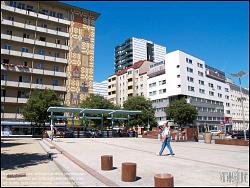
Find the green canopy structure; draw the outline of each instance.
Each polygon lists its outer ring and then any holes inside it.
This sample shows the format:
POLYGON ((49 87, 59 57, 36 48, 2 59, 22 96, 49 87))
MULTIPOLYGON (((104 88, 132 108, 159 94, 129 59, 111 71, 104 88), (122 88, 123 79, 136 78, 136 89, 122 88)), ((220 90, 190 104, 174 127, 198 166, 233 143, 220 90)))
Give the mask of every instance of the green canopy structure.
POLYGON ((79 118, 82 119, 100 119, 101 121, 101 125, 103 128, 103 117, 105 113, 111 117, 106 118, 111 120, 112 130, 114 125, 114 120, 128 120, 128 125, 129 123, 129 119, 130 115, 134 115, 142 113, 140 112, 142 111, 128 110, 122 110, 104 109, 99 109, 81 108, 62 107, 49 107, 47 111, 48 112, 50 112, 50 120, 52 125, 55 118, 56 119, 65 119, 70 118, 72 119, 73 127, 74 125, 73 121, 74 117, 74 114, 77 113, 79 114, 79 118), (52 114, 56 112, 67 112, 73 114, 70 116, 57 116, 52 114), (101 116, 102 117, 98 117, 86 116, 86 114, 100 114, 101 116), (113 116, 116 115, 127 115, 127 118, 117 117, 113 116))

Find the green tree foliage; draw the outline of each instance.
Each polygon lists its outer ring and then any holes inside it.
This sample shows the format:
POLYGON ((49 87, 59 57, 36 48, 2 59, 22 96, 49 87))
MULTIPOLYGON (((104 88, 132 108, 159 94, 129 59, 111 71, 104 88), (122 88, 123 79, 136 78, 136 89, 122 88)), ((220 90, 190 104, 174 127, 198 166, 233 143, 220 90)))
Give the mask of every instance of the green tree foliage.
POLYGON ((152 102, 144 97, 142 96, 136 96, 134 97, 129 97, 128 100, 125 101, 123 105, 124 109, 131 110, 141 110, 142 112, 141 114, 133 115, 130 116, 130 121, 129 126, 140 126, 147 127, 149 121, 150 127, 156 126, 157 125, 156 120, 154 116, 155 112, 155 110, 152 106, 152 102))
MULTIPOLYGON (((81 108, 101 109, 119 109, 119 107, 115 106, 113 103, 106 99, 102 96, 93 94, 90 94, 85 100, 84 99, 80 105, 81 108)), ((91 122, 92 122, 94 127, 99 127, 100 123, 101 125, 101 120, 85 120, 85 124, 88 125, 90 121, 91 122)), ((107 119, 107 115, 105 113, 104 118, 104 126, 107 125, 105 126, 112 124, 109 122, 111 121, 107 119)), ((96 115, 97 114, 86 114, 84 115, 88 116, 97 117, 95 116, 101 117, 100 114, 96 115)))
POLYGON ((21 110, 21 114, 24 116, 25 120, 27 120, 31 122, 33 122, 37 125, 39 125, 44 124, 49 121, 47 110, 50 106, 61 106, 62 100, 58 97, 54 91, 46 89, 44 90, 39 90, 35 89, 37 90, 32 90, 31 94, 27 102, 21 110))
POLYGON ((192 124, 193 122, 196 118, 198 114, 198 113, 195 107, 190 104, 188 104, 184 98, 177 100, 172 103, 165 111, 168 118, 172 119, 181 127, 187 124, 192 124))

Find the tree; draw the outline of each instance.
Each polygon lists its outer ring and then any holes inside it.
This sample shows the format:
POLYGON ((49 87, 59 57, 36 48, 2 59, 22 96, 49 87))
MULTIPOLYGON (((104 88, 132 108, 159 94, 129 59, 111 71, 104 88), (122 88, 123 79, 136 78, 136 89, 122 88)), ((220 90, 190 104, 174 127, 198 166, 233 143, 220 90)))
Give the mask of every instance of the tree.
POLYGON ((188 124, 193 123, 193 122, 196 118, 198 114, 198 113, 195 107, 190 104, 189 105, 183 97, 182 99, 176 100, 165 110, 167 117, 174 120, 174 122, 176 122, 181 127, 184 125, 188 124))
POLYGON ((155 110, 152 106, 152 102, 144 97, 142 96, 133 96, 135 97, 130 97, 125 101, 123 105, 124 109, 131 110, 139 110, 143 112, 141 114, 133 115, 130 116, 129 125, 130 126, 142 126, 146 128, 148 124, 149 123, 151 127, 155 126, 157 125, 155 117, 155 110))
POLYGON ((54 91, 46 89, 44 90, 40 90, 34 89, 36 90, 32 90, 31 94, 27 102, 23 107, 21 110, 21 114, 24 116, 25 120, 27 120, 31 122, 33 122, 37 125, 41 125, 41 124, 45 125, 45 123, 49 121, 49 119, 47 109, 51 106, 62 106, 61 103, 62 103, 62 99, 59 98, 54 91))
MULTIPOLYGON (((83 108, 100 109, 119 109, 118 107, 113 104, 113 103, 106 99, 102 96, 93 94, 89 94, 91 95, 86 98, 86 99, 81 102, 80 107, 83 108)), ((101 124, 101 120, 85 120, 85 123, 88 124, 88 122, 92 122, 97 126, 101 124)), ((108 125, 110 122, 111 121, 107 119, 107 115, 104 115, 104 125, 108 125)), ((90 114, 85 114, 88 116, 96 117, 99 116, 100 118, 100 115, 90 114)))

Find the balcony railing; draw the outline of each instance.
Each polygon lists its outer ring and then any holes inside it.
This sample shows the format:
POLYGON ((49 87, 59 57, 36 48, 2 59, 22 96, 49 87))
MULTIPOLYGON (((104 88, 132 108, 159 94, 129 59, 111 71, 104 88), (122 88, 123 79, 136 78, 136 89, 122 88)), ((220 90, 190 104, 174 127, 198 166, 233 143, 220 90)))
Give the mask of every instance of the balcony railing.
POLYGON ((54 57, 52 56, 48 56, 36 54, 23 52, 17 51, 12 50, 4 49, 1 48, 1 54, 11 55, 23 57, 32 58, 42 60, 44 60, 56 62, 67 64, 67 59, 63 58, 54 57))
POLYGON ((32 11, 24 10, 14 7, 9 6, 7 5, 1 4, 1 9, 8 10, 6 11, 14 12, 25 15, 30 16, 37 18, 37 17, 41 19, 49 20, 50 21, 59 23, 67 25, 70 25, 70 21, 65 19, 58 18, 46 15, 40 14, 42 13, 37 13, 32 11))
POLYGON ((23 119, 23 118, 22 114, 14 113, 1 113, 1 118, 10 119, 23 119))
POLYGON ((27 98, 23 98, 11 97, 1 97, 1 102, 12 103, 18 103, 22 104, 27 102, 28 99, 27 98))
POLYGON ((6 20, 7 19, 2 19, 1 22, 1 24, 6 25, 13 26, 25 29, 29 29, 34 31, 43 32, 48 34, 57 35, 69 38, 69 33, 64 32, 50 29, 37 26, 27 24, 14 21, 6 20))

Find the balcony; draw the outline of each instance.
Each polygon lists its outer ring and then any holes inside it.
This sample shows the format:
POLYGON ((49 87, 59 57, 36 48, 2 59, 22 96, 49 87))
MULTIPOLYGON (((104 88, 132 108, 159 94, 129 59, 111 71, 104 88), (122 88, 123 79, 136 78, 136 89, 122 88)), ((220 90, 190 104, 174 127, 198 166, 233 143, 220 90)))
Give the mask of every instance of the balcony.
POLYGON ((23 116, 21 114, 15 113, 1 113, 1 118, 10 119, 23 119, 23 116))
POLYGON ((70 21, 68 20, 58 18, 46 15, 40 14, 41 13, 37 13, 30 11, 24 10, 17 8, 2 4, 1 5, 1 9, 6 10, 12 12, 16 12, 16 13, 25 15, 30 16, 37 18, 37 17, 41 19, 48 20, 53 22, 62 23, 60 24, 70 25, 70 21))
POLYGON ((33 88, 40 89, 46 89, 44 88, 53 90, 57 91, 61 91, 66 92, 66 87, 64 86, 56 86, 50 85, 36 84, 32 84, 31 86, 32 90, 33 88))
POLYGON ((12 103, 17 103, 17 97, 1 97, 1 102, 12 103))
POLYGON ((1 80, 1 85, 4 86, 17 87, 18 87, 18 82, 13 81, 1 80))
POLYGON ((41 32, 49 34, 62 36, 68 38, 69 38, 69 33, 59 31, 45 28, 36 26, 23 23, 12 21, 4 19, 3 18, 1 24, 5 25, 14 26, 19 28, 32 30, 34 31, 41 32))
POLYGON ((36 54, 30 53, 22 52, 11 50, 5 49, 1 49, 1 54, 11 55, 16 56, 22 57, 31 58, 42 60, 44 60, 56 62, 67 64, 67 59, 54 57, 52 56, 48 56, 36 54))

